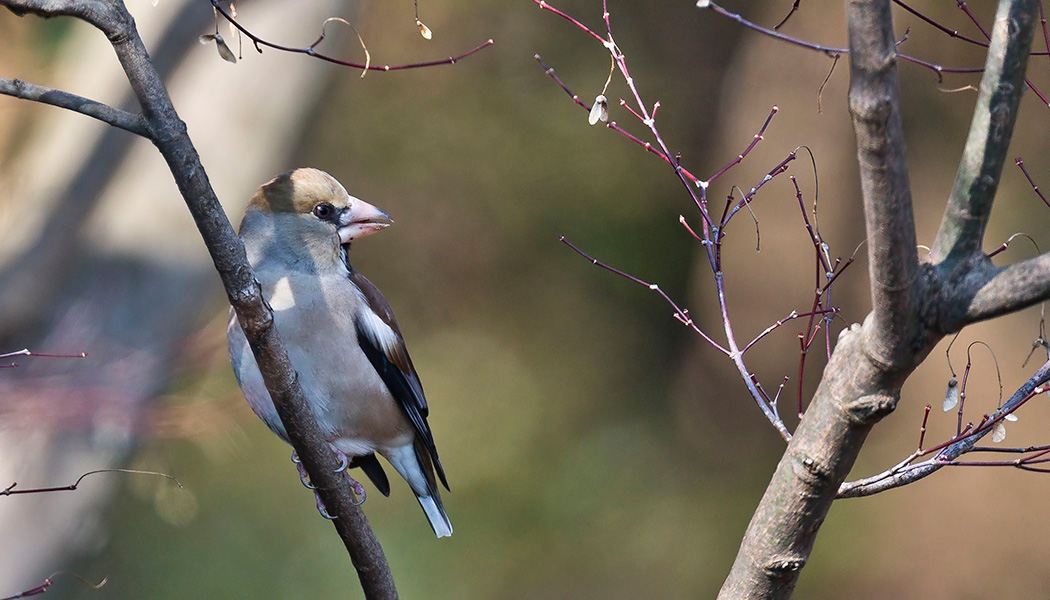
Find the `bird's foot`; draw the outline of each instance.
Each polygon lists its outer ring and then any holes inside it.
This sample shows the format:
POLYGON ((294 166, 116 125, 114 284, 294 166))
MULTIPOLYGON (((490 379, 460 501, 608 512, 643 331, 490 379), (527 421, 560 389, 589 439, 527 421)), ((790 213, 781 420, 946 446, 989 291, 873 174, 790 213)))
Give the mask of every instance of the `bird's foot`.
MULTIPOLYGON (((306 470, 297 454, 297 452, 293 450, 291 460, 296 466, 302 483, 307 489, 314 490, 317 488, 310 481, 309 476, 306 470)), ((319 497, 317 502, 320 502, 319 497)))
POLYGON ((357 497, 353 503, 354 506, 358 506, 364 503, 366 496, 365 489, 361 483, 347 475, 352 488, 357 497))
MULTIPOLYGON (((294 450, 291 459, 296 466, 299 473, 301 482, 306 488, 314 491, 318 512, 324 518, 330 520, 334 520, 338 517, 329 514, 320 496, 317 492, 317 488, 311 482, 308 474, 301 460, 294 450)), ((339 450, 335 450, 336 454, 340 461, 340 465, 335 472, 345 472, 353 491, 355 497, 351 505, 357 506, 361 505, 366 499, 366 491, 362 484, 350 476, 348 470, 350 461, 346 454, 339 450)))
POLYGON ((354 507, 360 505, 366 500, 366 493, 362 484, 350 476, 348 469, 350 461, 344 452, 338 449, 335 449, 336 454, 340 461, 340 466, 335 472, 345 472, 348 479, 354 492, 357 497, 353 503, 354 507))
MULTIPOLYGON (((347 477, 351 485, 355 497, 351 504, 354 506, 359 506, 365 501, 366 495, 365 490, 361 483, 348 476, 347 477)), ((334 520, 338 517, 329 514, 321 498, 316 489, 314 491, 318 511, 321 516, 328 520, 334 520)))

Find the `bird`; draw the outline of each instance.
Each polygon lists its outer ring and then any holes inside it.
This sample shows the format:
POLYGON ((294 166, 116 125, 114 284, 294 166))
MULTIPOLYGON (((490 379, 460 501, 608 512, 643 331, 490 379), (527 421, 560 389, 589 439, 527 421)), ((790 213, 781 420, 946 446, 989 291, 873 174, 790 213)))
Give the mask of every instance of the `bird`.
MULTIPOLYGON (((448 484, 427 419, 430 409, 391 306, 375 286, 349 263, 351 243, 389 227, 394 221, 382 210, 353 196, 331 175, 315 168, 299 168, 282 174, 261 186, 248 203, 239 231, 250 264, 273 313, 276 330, 284 342, 306 399, 330 446, 347 467, 360 467, 383 496, 389 496, 390 484, 377 454, 382 457, 408 482, 437 537, 451 536, 452 527, 441 500, 435 474, 448 491, 448 484)), ((226 336, 232 367, 243 394, 256 415, 285 442, 290 442, 265 385, 236 315, 232 309, 226 336)), ((363 486, 351 479, 363 501, 363 486)), ((306 485, 305 471, 298 465, 306 485)), ((321 501, 317 506, 326 517, 321 501)))

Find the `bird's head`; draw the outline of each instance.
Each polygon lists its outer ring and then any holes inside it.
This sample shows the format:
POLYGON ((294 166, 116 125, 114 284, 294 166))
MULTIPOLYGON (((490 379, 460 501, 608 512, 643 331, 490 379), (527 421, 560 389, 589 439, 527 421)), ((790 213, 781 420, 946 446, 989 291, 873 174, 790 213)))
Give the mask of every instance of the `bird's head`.
POLYGON ((346 244, 384 229, 393 223, 392 219, 382 210, 349 194, 337 180, 326 172, 312 168, 300 168, 281 175, 261 186, 251 200, 246 211, 246 222, 250 215, 279 221, 295 229, 299 235, 311 241, 319 235, 321 239, 333 240, 338 237, 338 244, 346 244))

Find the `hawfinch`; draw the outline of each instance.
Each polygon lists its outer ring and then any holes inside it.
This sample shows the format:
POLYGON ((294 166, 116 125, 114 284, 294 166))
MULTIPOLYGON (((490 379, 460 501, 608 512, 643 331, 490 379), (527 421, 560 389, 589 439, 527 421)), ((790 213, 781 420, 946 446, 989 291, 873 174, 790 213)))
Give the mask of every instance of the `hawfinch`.
MULTIPOLYGON (((428 405, 392 310, 377 288, 350 265, 348 253, 352 242, 388 227, 392 221, 383 211, 348 194, 338 181, 321 170, 302 168, 283 174, 263 185, 250 200, 239 231, 254 270, 310 407, 335 452, 352 467, 361 467, 379 491, 388 496, 391 487, 376 454, 381 455, 408 482, 438 538, 451 535, 452 528, 442 504, 434 472, 448 490, 448 485, 427 421, 428 405)), ((228 329, 228 348, 236 378, 252 410, 282 439, 288 440, 235 314, 231 313, 228 329)))

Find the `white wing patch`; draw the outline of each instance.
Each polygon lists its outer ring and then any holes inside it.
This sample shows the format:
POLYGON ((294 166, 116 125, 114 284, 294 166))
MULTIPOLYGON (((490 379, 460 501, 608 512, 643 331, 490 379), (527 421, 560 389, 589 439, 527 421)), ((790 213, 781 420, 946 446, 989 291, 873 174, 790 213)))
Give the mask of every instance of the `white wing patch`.
POLYGON ((269 300, 269 303, 273 311, 283 311, 295 307, 296 303, 293 291, 287 277, 281 277, 275 284, 273 294, 269 300))
POLYGON ((398 334, 367 306, 357 315, 360 328, 381 351, 390 359, 400 354, 399 347, 401 343, 398 334))

